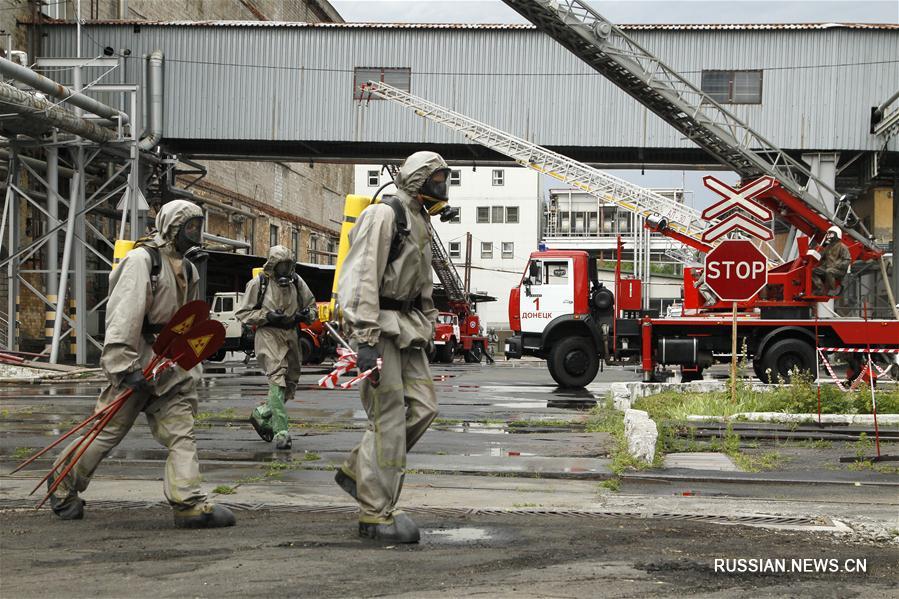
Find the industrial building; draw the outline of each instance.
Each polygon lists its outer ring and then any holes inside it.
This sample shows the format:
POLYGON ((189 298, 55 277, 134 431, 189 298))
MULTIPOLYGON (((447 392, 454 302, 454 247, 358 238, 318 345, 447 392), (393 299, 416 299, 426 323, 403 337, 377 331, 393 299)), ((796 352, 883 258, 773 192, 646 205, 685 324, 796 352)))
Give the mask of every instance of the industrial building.
MULTIPOLYGON (((508 159, 364 92, 363 83, 379 79, 588 164, 620 168, 723 168, 701 149, 531 25, 441 25, 347 24, 322 0, 292 3, 240 2, 247 14, 160 14, 154 2, 100 2, 81 26, 33 11, 20 15, 14 43, 38 69, 69 86, 96 83, 87 94, 123 112, 150 119, 142 99, 147 83, 145 58, 160 50, 163 57, 160 138, 161 155, 144 157, 135 179, 148 199, 159 201, 187 192, 204 203, 208 216, 210 242, 256 254, 275 241, 294 248, 300 261, 328 263, 332 257, 343 197, 353 189, 353 169, 349 164, 395 162, 416 149, 436 149, 457 166, 506 168, 508 159), (73 80, 76 62, 82 81, 73 80)), ((815 174, 857 200, 885 246, 896 223, 897 139, 872 132, 871 111, 899 89, 895 51, 899 25, 842 24, 788 25, 645 25, 622 28, 793 157, 806 159, 815 174)), ((63 251, 60 234, 53 259, 45 245, 21 263, 7 259, 49 228, 50 217, 36 175, 42 172, 49 145, 18 142, 30 134, 24 118, 4 121, 4 135, 16 137, 17 170, 28 160, 38 161, 21 179, 33 202, 20 197, 4 243, 4 319, 16 325, 3 332, 7 344, 46 343, 45 321, 59 304, 52 284, 63 251)), ((75 246, 76 272, 96 277, 70 293, 88 314, 65 321, 95 342, 101 338, 103 282, 112 247, 99 238, 115 239, 120 230, 134 237, 141 221, 121 226, 120 194, 93 208, 97 219, 84 226, 90 241, 75 246)), ((72 173, 90 164, 59 167, 59 195, 67 196, 72 173)), ((86 196, 100 187, 100 173, 92 172, 86 196)), ((104 166, 107 176, 126 160, 121 155, 104 166)), ((82 348, 78 361, 92 357, 82 348)))

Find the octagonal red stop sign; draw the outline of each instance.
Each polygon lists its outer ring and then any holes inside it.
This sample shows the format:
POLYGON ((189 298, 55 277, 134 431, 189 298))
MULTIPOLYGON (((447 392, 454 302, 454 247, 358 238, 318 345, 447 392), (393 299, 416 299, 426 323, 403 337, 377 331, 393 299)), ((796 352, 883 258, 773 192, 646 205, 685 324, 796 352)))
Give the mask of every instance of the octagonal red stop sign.
POLYGON ((757 247, 747 240, 728 240, 721 243, 706 255, 704 277, 706 283, 722 301, 746 301, 751 299, 767 284, 767 259, 757 247))

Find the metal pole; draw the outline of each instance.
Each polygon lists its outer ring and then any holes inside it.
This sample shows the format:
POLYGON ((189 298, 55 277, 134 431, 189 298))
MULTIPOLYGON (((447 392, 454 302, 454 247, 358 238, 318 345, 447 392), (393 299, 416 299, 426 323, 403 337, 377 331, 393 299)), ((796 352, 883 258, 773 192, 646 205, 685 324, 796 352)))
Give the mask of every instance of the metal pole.
MULTIPOLYGON (((18 185, 19 172, 17 151, 13 148, 9 164, 9 173, 8 180, 10 184, 7 188, 4 216, 4 224, 8 226, 8 251, 11 256, 15 253, 18 247, 18 199, 12 188, 12 184, 18 185)), ((7 265, 7 283, 8 287, 7 308, 7 348, 11 350, 18 349, 16 344, 17 320, 18 272, 18 259, 11 259, 7 265)), ((0 239, 2 239, 2 230, 0 230, 0 239)))
POLYGON ((737 302, 732 302, 732 349, 731 372, 731 399, 732 403, 736 403, 736 389, 737 367, 737 302))
MULTIPOLYGON (((77 211, 77 198, 81 184, 80 180, 82 176, 80 160, 80 156, 76 155, 75 162, 75 172, 71 182, 68 218, 58 290, 58 297, 56 309, 57 318, 54 322, 53 336, 51 346, 50 363, 58 363, 59 346, 63 319, 59 316, 65 311, 69 269, 74 238, 74 228, 77 211)), ((82 150, 78 149, 79 155, 82 150)))
POLYGON ((893 212, 892 233, 893 237, 892 244, 892 282, 884 281, 885 286, 891 284, 895 298, 899 297, 899 176, 895 176, 893 183, 893 212))
MULTIPOLYGON (((46 152, 47 168, 46 172, 47 190, 47 204, 50 223, 49 228, 53 228, 59 223, 58 182, 58 148, 52 145, 47 147, 46 152)), ((58 267, 58 234, 54 233, 47 239, 47 262, 46 289, 47 299, 51 302, 57 302, 58 286, 57 288, 59 274, 58 267)), ((54 313, 45 308, 45 337, 49 337, 50 343, 52 344, 53 331, 46 326, 47 321, 54 322, 62 316, 58 313, 54 313)))

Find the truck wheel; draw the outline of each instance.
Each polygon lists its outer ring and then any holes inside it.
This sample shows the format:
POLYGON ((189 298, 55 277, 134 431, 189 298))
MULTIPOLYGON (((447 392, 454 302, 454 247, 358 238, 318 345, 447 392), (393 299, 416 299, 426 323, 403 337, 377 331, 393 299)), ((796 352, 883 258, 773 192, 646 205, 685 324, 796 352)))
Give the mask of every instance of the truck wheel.
POLYGON ((599 365, 599 356, 591 341, 585 337, 569 337, 562 340, 551 349, 548 362, 550 374, 559 385, 564 388, 578 388, 583 387, 593 381, 598 371, 599 365))
POLYGON ((440 363, 452 363, 455 355, 456 347, 456 343, 454 339, 450 339, 442 346, 437 348, 437 356, 440 363))
POLYGON ((315 348, 311 340, 304 336, 300 338, 299 343, 301 351, 301 359, 303 364, 308 364, 314 361, 315 348))
POLYGON ((805 372, 815 371, 815 356, 814 349, 808 343, 798 339, 783 339, 775 343, 766 349, 761 359, 762 375, 762 382, 778 382, 779 379, 790 383, 791 371, 797 370, 805 372), (770 377, 766 374, 770 369, 770 377))
POLYGON ((220 362, 224 360, 226 356, 226 350, 220 349, 208 358, 208 361, 216 362, 220 362))
POLYGON ((753 360, 752 365, 753 371, 756 377, 757 378, 764 383, 766 383, 767 379, 764 368, 760 360, 753 360))
POLYGON ((473 343, 471 349, 465 352, 464 357, 466 363, 481 363, 483 356, 483 351, 481 343, 473 343))
POLYGON ((681 368, 681 382, 686 383, 690 382, 703 380, 703 369, 701 368, 695 371, 686 371, 681 368))

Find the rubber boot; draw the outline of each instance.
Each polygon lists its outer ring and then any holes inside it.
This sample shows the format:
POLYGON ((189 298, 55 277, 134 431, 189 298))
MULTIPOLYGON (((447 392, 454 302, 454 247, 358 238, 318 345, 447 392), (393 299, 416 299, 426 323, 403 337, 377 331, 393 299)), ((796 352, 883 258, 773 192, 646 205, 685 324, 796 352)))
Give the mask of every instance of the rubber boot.
POLYGON ((392 521, 380 523, 371 523, 359 522, 359 536, 365 538, 379 541, 395 543, 418 543, 420 540, 420 532, 414 521, 402 511, 395 511, 392 515, 392 521))
POLYGON ((282 431, 278 433, 274 436, 275 444, 277 450, 290 450, 292 446, 292 441, 290 436, 287 431, 282 431))
POLYGON ((267 442, 271 442, 274 437, 274 432, 271 426, 271 410, 268 405, 263 404, 256 407, 253 411, 249 420, 254 429, 260 437, 262 439, 267 442))
POLYGON ((288 434, 289 422, 286 412, 284 399, 285 395, 285 388, 274 385, 270 385, 268 399, 268 405, 271 415, 271 428, 276 436, 282 433, 288 434))
MULTIPOLYGON (((55 494, 51 494, 49 500, 51 508, 55 515, 63 520, 78 520, 83 519, 85 502, 75 493, 70 493, 64 498, 58 498, 55 494)), ((47 482, 48 492, 52 485, 55 477, 51 476, 47 482)))
POLYGON ((236 522, 233 512, 229 509, 223 506, 208 503, 204 503, 185 509, 174 509, 174 524, 176 528, 194 529, 227 527, 234 526, 236 522))
POLYGON ((337 471, 335 475, 335 482, 347 493, 354 499, 357 499, 357 484, 355 478, 353 477, 341 466, 337 471))

